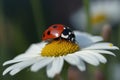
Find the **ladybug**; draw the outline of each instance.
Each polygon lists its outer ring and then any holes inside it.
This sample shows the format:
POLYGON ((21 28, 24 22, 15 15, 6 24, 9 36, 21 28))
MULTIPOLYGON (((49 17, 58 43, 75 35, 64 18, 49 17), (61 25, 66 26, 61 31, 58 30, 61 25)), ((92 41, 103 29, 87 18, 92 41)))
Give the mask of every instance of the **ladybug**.
POLYGON ((43 34, 42 39, 43 40, 56 39, 60 39, 58 38, 68 40, 72 42, 75 42, 75 36, 72 30, 68 27, 64 25, 60 24, 55 24, 53 25, 52 25, 46 30, 45 31, 43 34))

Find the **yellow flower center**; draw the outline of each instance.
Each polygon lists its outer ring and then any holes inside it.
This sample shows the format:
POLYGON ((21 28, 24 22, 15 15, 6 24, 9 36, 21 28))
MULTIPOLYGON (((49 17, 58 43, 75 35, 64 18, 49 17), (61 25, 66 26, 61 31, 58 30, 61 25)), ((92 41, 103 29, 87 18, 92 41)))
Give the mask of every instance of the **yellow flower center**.
POLYGON ((98 14, 94 16, 93 16, 91 20, 93 25, 95 25, 99 23, 104 22, 106 19, 106 15, 104 13, 100 13, 98 14))
POLYGON ((43 56, 47 56, 47 57, 51 56, 52 58, 52 56, 56 57, 65 55, 74 53, 75 52, 79 50, 80 49, 78 45, 75 43, 65 40, 56 40, 52 41, 52 42, 47 44, 42 50, 41 55, 43 56))

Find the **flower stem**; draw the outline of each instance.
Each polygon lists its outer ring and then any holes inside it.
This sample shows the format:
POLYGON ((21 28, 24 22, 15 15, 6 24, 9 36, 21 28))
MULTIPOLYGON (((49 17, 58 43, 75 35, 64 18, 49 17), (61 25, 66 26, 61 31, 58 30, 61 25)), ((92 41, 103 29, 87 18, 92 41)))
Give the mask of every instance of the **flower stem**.
POLYGON ((68 69, 69 65, 66 61, 64 64, 65 64, 63 68, 62 75, 61 73, 62 77, 62 80, 69 80, 67 79, 68 77, 68 69))
POLYGON ((41 0, 30 0, 31 5, 34 19, 35 24, 37 33, 38 34, 38 38, 40 38, 40 34, 41 35, 44 28, 43 25, 45 25, 45 21, 43 17, 43 13, 41 0))
POLYGON ((84 1, 84 5, 86 14, 87 26, 87 27, 86 31, 90 33, 92 32, 92 26, 91 21, 90 8, 90 3, 89 5, 90 1, 88 0, 82 0, 84 1))

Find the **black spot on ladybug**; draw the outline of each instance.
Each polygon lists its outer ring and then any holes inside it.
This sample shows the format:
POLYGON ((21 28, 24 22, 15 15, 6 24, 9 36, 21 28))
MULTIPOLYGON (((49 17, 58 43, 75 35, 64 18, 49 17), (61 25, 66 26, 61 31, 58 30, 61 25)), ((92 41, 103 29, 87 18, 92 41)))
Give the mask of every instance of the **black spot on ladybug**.
POLYGON ((57 28, 57 26, 53 26, 53 28, 57 28))
POLYGON ((50 35, 50 31, 49 32, 48 30, 47 35, 50 35))

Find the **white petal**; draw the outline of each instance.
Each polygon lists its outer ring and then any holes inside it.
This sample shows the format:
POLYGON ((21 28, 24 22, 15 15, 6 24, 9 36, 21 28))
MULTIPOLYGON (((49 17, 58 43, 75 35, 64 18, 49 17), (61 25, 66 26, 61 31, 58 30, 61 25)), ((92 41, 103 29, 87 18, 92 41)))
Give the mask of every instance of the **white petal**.
POLYGON ((86 69, 83 61, 80 59, 79 58, 77 55, 73 54, 68 54, 68 55, 64 57, 65 61, 66 61, 70 64, 78 67, 78 69, 81 69, 79 70, 84 71, 86 69))
POLYGON ((91 53, 93 54, 98 58, 101 63, 106 63, 107 61, 107 60, 103 55, 96 53, 97 54, 91 53))
POLYGON ((80 47, 83 48, 92 44, 96 42, 102 41, 103 40, 102 37, 98 36, 93 36, 84 32, 74 31, 74 32, 76 39, 77 42, 80 47))
MULTIPOLYGON (((41 56, 37 55, 23 55, 23 53, 21 57, 21 54, 19 58, 18 57, 13 59, 14 60, 9 60, 3 63, 3 66, 14 63, 23 61, 31 59, 35 57, 36 57, 36 58, 41 56)), ((18 56, 19 56, 19 55, 18 54, 18 56)))
POLYGON ((40 42, 42 43, 37 43, 30 45, 30 46, 26 51, 25 53, 36 53, 33 51, 40 51, 40 49, 41 49, 48 43, 44 42, 40 42))
POLYGON ((30 55, 29 54, 35 55, 40 53, 41 51, 43 47, 44 49, 44 46, 48 43, 46 42, 40 42, 42 43, 37 43, 31 44, 29 48, 26 50, 24 54, 21 54, 21 56, 24 55, 28 55, 26 54, 30 55))
POLYGON ((79 58, 79 64, 77 66, 78 69, 82 71, 85 71, 86 69, 85 63, 83 62, 81 58, 79 58))
POLYGON ((96 56, 96 57, 100 62, 105 63, 107 62, 106 58, 100 54, 91 50, 88 50, 88 53, 94 55, 92 56, 96 56))
POLYGON ((119 48, 115 46, 114 47, 112 43, 97 43, 95 44, 94 44, 88 47, 84 48, 85 49, 112 49, 110 50, 115 49, 119 49, 119 48))
POLYGON ((58 57, 54 59, 52 63, 47 66, 47 73, 48 77, 53 78, 55 75, 60 73, 62 69, 64 62, 63 58, 62 57, 58 57))
POLYGON ((103 41, 103 38, 100 36, 95 36, 91 37, 91 40, 95 43, 101 41, 103 41))
POLYGON ((74 65, 78 64, 79 63, 79 59, 76 55, 72 54, 67 54, 69 55, 64 56, 65 62, 66 60, 69 64, 74 65))
POLYGON ((103 50, 91 50, 98 53, 107 54, 111 55, 116 56, 115 54, 109 51, 103 50))
POLYGON ((24 54, 26 53, 22 54, 21 54, 15 57, 14 60, 20 59, 24 59, 27 58, 27 59, 35 57, 40 57, 40 54, 39 56, 40 52, 39 51, 39 54, 33 54, 35 53, 31 54, 24 54))
POLYGON ((26 60, 28 59, 25 58, 21 59, 13 60, 15 59, 11 60, 9 60, 3 63, 3 66, 5 66, 5 65, 14 63, 26 60))
POLYGON ((30 54, 37 52, 35 51, 39 51, 40 50, 38 46, 35 44, 34 44, 30 45, 30 46, 26 51, 25 53, 30 53, 28 54, 32 53, 30 54))
POLYGON ((7 73, 13 69, 17 64, 13 65, 4 70, 3 75, 7 74, 7 73))
POLYGON ((44 57, 38 61, 33 65, 31 67, 31 71, 34 71, 35 72, 44 67, 53 61, 54 58, 49 57, 47 58, 48 57, 44 57))
POLYGON ((82 51, 75 53, 76 55, 80 57, 80 58, 86 62, 95 66, 98 66, 99 64, 99 63, 98 59, 94 56, 90 54, 88 54, 90 53, 85 51, 82 51))
POLYGON ((18 68, 15 68, 17 69, 12 69, 14 70, 10 71, 10 75, 14 75, 22 70, 18 68))
POLYGON ((7 74, 9 71, 12 71, 10 74, 12 75, 15 75, 18 72, 21 71, 23 69, 31 65, 32 64, 38 59, 31 59, 31 60, 28 60, 23 62, 19 62, 19 63, 17 63, 11 66, 6 69, 5 69, 5 71, 3 72, 3 75, 7 74), (17 71, 14 71, 14 69, 21 69, 18 71, 18 70, 17 71), (13 71, 12 71, 13 70, 13 71), (13 72, 13 73, 12 73, 13 72))
POLYGON ((45 42, 40 42, 42 43, 32 44, 24 54, 21 54, 16 57, 12 60, 7 61, 2 65, 12 64, 12 63, 17 63, 15 64, 7 68, 3 73, 3 75, 4 75, 10 71, 11 71, 10 74, 13 75, 17 73, 26 67, 29 66, 35 62, 33 61, 37 61, 37 58, 40 57, 40 53, 42 49, 47 43, 45 42), (35 58, 34 59, 34 60, 31 59, 35 58), (18 63, 15 62, 20 62, 18 63))
POLYGON ((26 58, 30 58, 34 56, 39 56, 43 47, 48 43, 45 42, 40 42, 42 43, 38 43, 30 45, 30 46, 26 51, 25 53, 21 54, 14 58, 15 59, 26 58))
POLYGON ((74 32, 76 39, 77 42, 80 47, 82 47, 82 48, 87 46, 91 44, 92 42, 92 41, 89 36, 81 32, 75 31, 74 32))
POLYGON ((41 51, 43 47, 47 44, 46 42, 42 42, 40 43, 32 44, 26 51, 25 53, 21 54, 14 58, 15 59, 28 58, 39 56, 40 56, 41 51))

